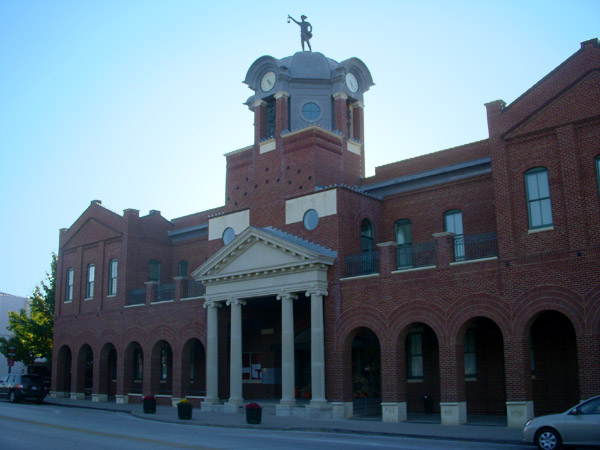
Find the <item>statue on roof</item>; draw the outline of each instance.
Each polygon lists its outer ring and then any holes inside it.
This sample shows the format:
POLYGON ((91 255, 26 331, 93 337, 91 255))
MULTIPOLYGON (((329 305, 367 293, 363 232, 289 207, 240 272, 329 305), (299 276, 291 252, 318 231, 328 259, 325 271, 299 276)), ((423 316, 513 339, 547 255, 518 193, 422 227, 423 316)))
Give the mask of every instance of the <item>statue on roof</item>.
POLYGON ((312 51, 311 46, 309 41, 312 37, 312 27, 310 23, 306 21, 307 16, 303 15, 301 17, 301 22, 299 22, 293 18, 289 14, 287 22, 289 23, 290 19, 300 26, 301 32, 301 40, 302 50, 305 51, 305 41, 308 46, 310 52, 312 51))

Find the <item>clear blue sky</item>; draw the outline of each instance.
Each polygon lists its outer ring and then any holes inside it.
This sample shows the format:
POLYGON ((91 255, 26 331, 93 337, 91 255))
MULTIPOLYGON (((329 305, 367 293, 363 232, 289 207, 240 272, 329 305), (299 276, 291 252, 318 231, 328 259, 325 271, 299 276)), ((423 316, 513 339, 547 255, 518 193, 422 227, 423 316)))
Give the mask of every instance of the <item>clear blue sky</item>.
POLYGON ((58 229, 69 227, 95 198, 117 214, 128 208, 140 209, 142 215, 155 208, 170 219, 224 204, 225 153, 252 144, 253 114, 242 104, 252 93, 241 81, 252 62, 265 53, 281 59, 300 50, 299 28, 286 22, 287 15, 307 15, 314 29, 312 48, 338 61, 357 56, 369 67, 376 84, 365 96, 365 131, 367 175, 372 174, 376 166, 487 138, 485 102, 502 99, 510 103, 577 50, 581 41, 599 36, 600 0, 404 1, 305 1, 285 7, 281 2, 154 0, 0 0, 0 291, 23 296, 29 295, 49 268, 51 252, 58 250, 58 229))

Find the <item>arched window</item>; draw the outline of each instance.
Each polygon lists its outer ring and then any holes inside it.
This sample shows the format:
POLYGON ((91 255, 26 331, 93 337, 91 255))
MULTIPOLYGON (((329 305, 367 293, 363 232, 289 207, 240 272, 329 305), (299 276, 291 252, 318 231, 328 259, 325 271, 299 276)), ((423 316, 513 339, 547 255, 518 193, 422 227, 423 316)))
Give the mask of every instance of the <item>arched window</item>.
POLYGON ((454 241, 454 252, 456 261, 461 261, 465 259, 465 252, 463 228, 463 223, 462 212, 459 210, 449 210, 444 215, 444 224, 446 232, 451 232, 455 234, 454 241))
POLYGON ((224 230, 222 237, 222 240, 224 244, 225 245, 229 244, 235 237, 235 231, 230 227, 229 227, 224 230))
POLYGON ((72 268, 67 269, 66 283, 65 302, 72 302, 73 298, 74 275, 74 269, 72 268))
POLYGON ((162 381, 166 381, 168 377, 168 360, 167 349, 168 348, 164 347, 161 349, 160 356, 160 380, 162 381))
POLYGON ((109 262, 108 290, 108 296, 113 296, 117 294, 117 286, 118 260, 114 259, 109 262))
POLYGON ((364 218, 361 224, 361 249, 362 253, 372 253, 374 250, 373 227, 369 219, 364 218))
POLYGON ((395 225, 396 241, 398 246, 397 249, 397 264, 398 268, 404 268, 413 266, 412 237, 411 223, 409 219, 402 219, 397 221, 395 225))
POLYGON ((90 263, 87 267, 86 280, 86 299, 92 299, 94 295, 94 289, 95 269, 95 265, 90 263))
POLYGON ((136 381, 142 381, 143 377, 143 356, 142 349, 140 348, 136 348, 134 354, 134 377, 136 381))
POLYGON ((151 260, 149 263, 149 275, 148 279, 149 281, 153 281, 160 282, 160 273, 161 265, 159 261, 157 260, 151 260))
POLYGON ((190 351, 190 382, 194 382, 195 380, 195 349, 193 346, 190 351))
POLYGON ((549 227, 553 226, 549 185, 548 178, 548 169, 541 167, 529 169, 525 174, 526 192, 527 197, 529 220, 529 225, 530 229, 549 227))

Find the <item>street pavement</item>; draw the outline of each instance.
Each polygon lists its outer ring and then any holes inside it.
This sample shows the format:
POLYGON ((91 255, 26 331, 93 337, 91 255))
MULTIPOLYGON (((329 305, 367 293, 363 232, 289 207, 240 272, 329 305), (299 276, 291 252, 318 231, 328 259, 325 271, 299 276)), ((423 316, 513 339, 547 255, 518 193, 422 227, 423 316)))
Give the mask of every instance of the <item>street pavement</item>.
POLYGON ((393 423, 383 422, 379 419, 375 420, 363 419, 331 419, 292 417, 283 417, 274 415, 274 408, 268 406, 264 408, 260 425, 248 425, 243 410, 239 413, 205 412, 200 408, 194 408, 191 420, 178 420, 177 409, 170 406, 157 406, 155 414, 144 414, 142 404, 117 404, 113 402, 93 402, 89 400, 73 400, 66 398, 46 397, 45 403, 56 406, 94 409, 128 413, 141 419, 175 423, 183 423, 195 426, 205 426, 229 428, 241 428, 288 431, 326 432, 335 433, 355 433, 388 436, 452 440, 517 444, 522 442, 521 428, 510 428, 505 425, 505 418, 482 416, 469 416, 467 424, 455 426, 449 425, 440 425, 440 414, 411 414, 407 422, 393 423))

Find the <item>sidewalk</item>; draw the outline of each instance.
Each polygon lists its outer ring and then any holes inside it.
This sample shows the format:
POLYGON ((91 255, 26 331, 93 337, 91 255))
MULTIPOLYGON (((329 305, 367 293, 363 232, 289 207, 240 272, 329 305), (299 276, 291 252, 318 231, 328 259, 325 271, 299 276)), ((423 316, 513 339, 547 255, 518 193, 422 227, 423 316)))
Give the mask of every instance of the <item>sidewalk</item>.
POLYGON ((263 413, 261 425, 246 425, 245 414, 241 413, 237 414, 213 412, 204 412, 200 409, 194 409, 191 421, 177 419, 177 408, 166 406, 157 406, 156 414, 144 414, 142 404, 118 404, 111 402, 93 402, 89 400, 73 400, 66 398, 58 398, 46 397, 45 402, 49 405, 93 409, 128 413, 142 419, 201 426, 291 431, 373 434, 391 436, 442 439, 517 444, 522 442, 521 428, 509 428, 503 425, 495 424, 481 416, 476 418, 469 424, 458 426, 447 426, 439 424, 435 418, 440 416, 417 416, 406 422, 388 423, 377 420, 351 419, 319 419, 292 417, 283 417, 263 413))

